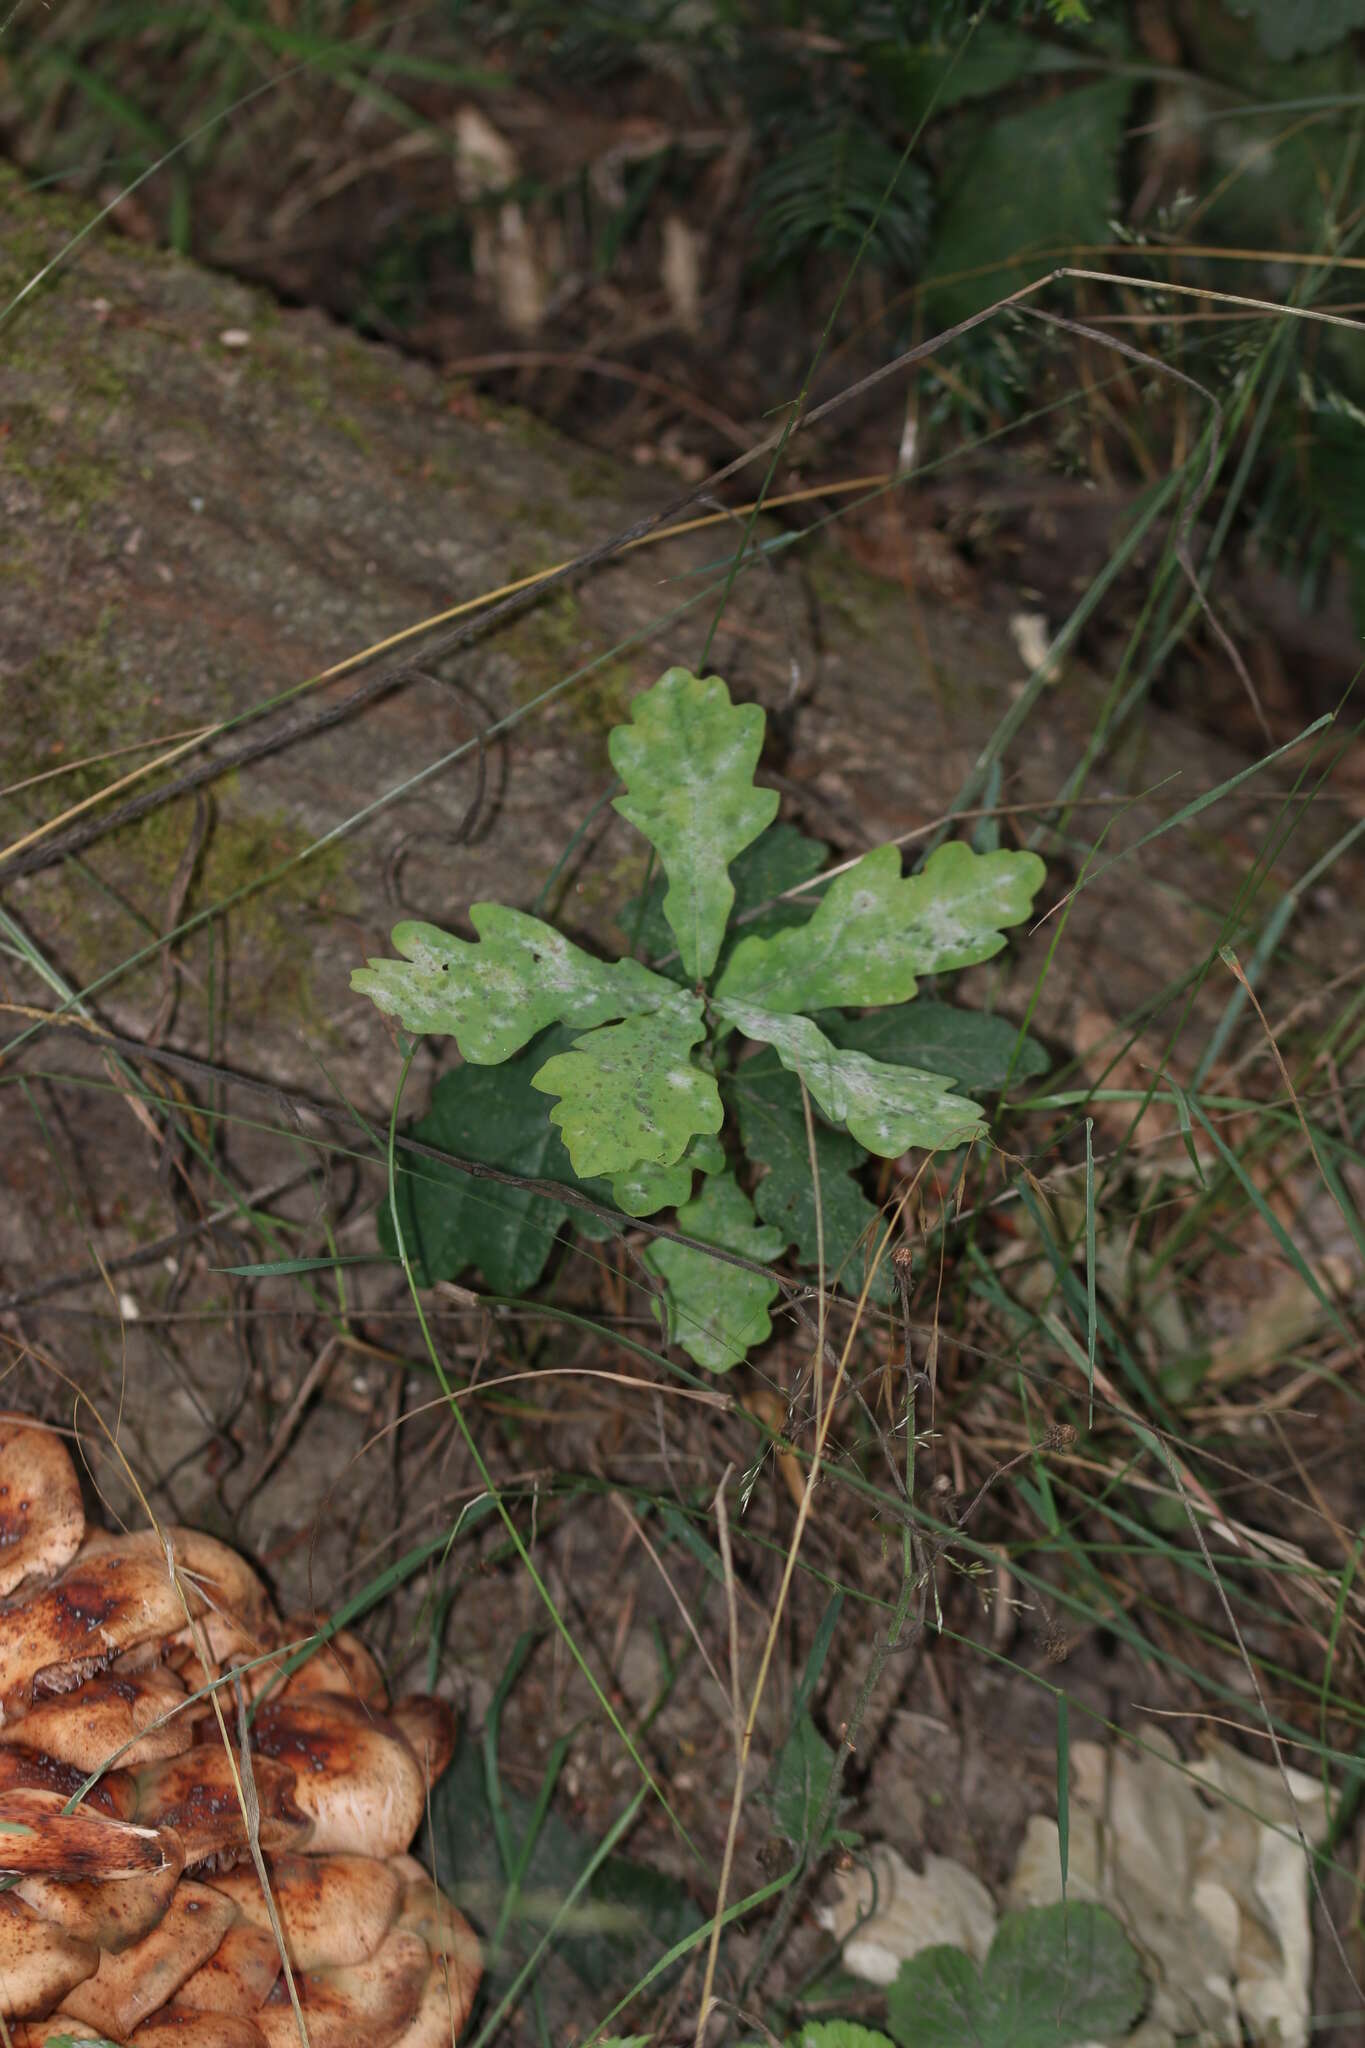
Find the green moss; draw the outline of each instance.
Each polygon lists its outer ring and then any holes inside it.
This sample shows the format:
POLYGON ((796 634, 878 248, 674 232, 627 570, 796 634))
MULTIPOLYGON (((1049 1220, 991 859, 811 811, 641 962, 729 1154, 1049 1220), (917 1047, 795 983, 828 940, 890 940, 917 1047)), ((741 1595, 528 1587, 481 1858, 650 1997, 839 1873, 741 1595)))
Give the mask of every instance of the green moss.
MULTIPOLYGON (((176 922, 203 919, 173 950, 183 976, 182 1001, 206 1001, 212 980, 221 999, 225 970, 231 1015, 241 1023, 265 1014, 293 1019, 316 1031, 328 1029, 314 996, 312 965, 315 948, 303 928, 345 910, 347 899, 345 858, 340 848, 328 848, 237 902, 239 893, 296 858, 309 841, 284 815, 248 809, 228 782, 217 791, 211 821, 176 922)), ((32 884, 30 921, 41 943, 45 935, 58 965, 82 986, 91 985, 164 933, 173 877, 177 882, 195 830, 192 798, 169 803, 110 835, 84 859, 68 861, 32 884)), ((164 972, 160 954, 117 980, 121 1000, 157 1001, 164 972)))
MULTIPOLYGON (((27 190, 23 176, 11 167, 0 167, 0 284, 0 312, 8 308, 12 300, 89 224, 90 208, 61 195, 45 194, 41 200, 27 190)), ((47 280, 29 297, 32 303, 51 285, 47 280)))
MULTIPOLYGON (((595 657, 595 639, 572 592, 562 588, 553 591, 501 635, 500 650, 513 664, 512 692, 516 702, 526 707, 595 657)), ((533 715, 555 725, 576 744, 583 759, 596 773, 607 766, 606 737, 612 727, 628 719, 630 702, 643 683, 629 659, 610 659, 572 684, 566 692, 533 715)))
MULTIPOLYGON (((26 904, 36 934, 65 972, 87 986, 165 931, 169 895, 195 831, 194 798, 185 797, 162 806, 97 843, 87 857, 38 876, 28 886, 26 904)), ((0 782, 15 781, 71 756, 82 761, 156 729, 160 712, 150 685, 138 683, 117 657, 113 620, 106 614, 92 632, 30 663, 13 693, 13 715, 0 738, 0 782)), ((229 998, 238 1017, 269 1008, 317 1024, 310 977, 311 946, 299 933, 309 919, 345 909, 346 852, 332 845, 224 913, 228 932, 229 998)), ((211 909, 297 857, 309 840, 287 816, 251 807, 234 778, 226 777, 211 789, 212 815, 177 921, 211 909)), ((19 830, 106 787, 145 756, 84 765, 44 787, 11 822, 19 830)), ((222 973, 222 920, 213 919, 175 949, 191 990, 207 992, 209 972, 222 973)), ((160 986, 162 968, 158 957, 117 984, 124 996, 151 997, 160 986)))
POLYGON ((242 353, 241 363, 246 373, 265 384, 274 405, 285 399, 296 402, 351 441, 366 458, 374 458, 373 444, 360 423, 337 402, 341 394, 370 403, 378 402, 389 391, 394 378, 365 374, 345 349, 336 356, 317 354, 274 321, 253 323, 253 346, 242 353), (344 376, 338 376, 338 369, 344 365, 344 376))
MULTIPOLYGON (((85 238, 97 208, 96 202, 48 190, 38 193, 29 187, 21 172, 0 164, 0 317, 5 317, 5 344, 10 353, 22 348, 25 325, 53 294, 69 281, 70 273, 62 260, 77 241, 85 238), (11 311, 14 300, 39 278, 43 280, 11 311)), ((163 268, 179 259, 149 243, 110 235, 118 244, 121 267, 163 268)))
MULTIPOLYGON (((118 662, 115 645, 115 614, 106 609, 93 628, 57 649, 45 651, 20 672, 7 695, 7 715, 0 729, 0 781, 7 783, 58 765, 67 757, 82 758, 120 745, 143 732, 155 706, 150 687, 118 662)), ((73 803, 99 789, 129 766, 128 762, 78 769, 50 787, 66 803, 73 803)))
POLYGON ((884 630, 892 617, 903 621, 905 597, 900 586, 861 566, 848 551, 825 545, 808 550, 803 564, 811 591, 819 603, 842 618, 853 630, 870 637, 884 630))
POLYGON ((85 445, 89 434, 84 426, 68 435, 65 422, 44 418, 37 407, 18 401, 6 410, 7 433, 0 445, 0 467, 27 484, 54 522, 83 527, 92 508, 108 500, 115 492, 117 479, 112 466, 69 451, 74 446, 85 445))
POLYGON ((536 416, 512 405, 501 405, 485 397, 479 403, 494 430, 521 448, 541 457, 552 467, 559 485, 566 488, 570 499, 615 498, 619 490, 619 476, 607 457, 580 448, 536 416))

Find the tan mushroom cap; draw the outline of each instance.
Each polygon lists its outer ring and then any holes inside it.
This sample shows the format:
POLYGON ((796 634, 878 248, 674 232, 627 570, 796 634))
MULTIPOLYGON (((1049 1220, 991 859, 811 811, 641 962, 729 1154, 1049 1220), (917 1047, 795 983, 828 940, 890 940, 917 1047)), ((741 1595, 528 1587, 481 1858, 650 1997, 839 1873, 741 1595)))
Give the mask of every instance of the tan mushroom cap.
POLYGON ((455 1715, 445 1702, 431 1695, 407 1695, 397 1701, 389 1711, 389 1717, 408 1742, 422 1767, 427 1783, 431 1784, 443 1775, 453 1757, 456 1737, 455 1715))
MULTIPOLYGON (((185 1603, 171 1577, 166 1556, 153 1533, 117 1537, 101 1536, 89 1540, 57 1580, 0 1615, 0 1697, 7 1717, 36 1694, 68 1691, 130 1649, 167 1637, 184 1625, 185 1603)), ((199 1598, 188 1584, 185 1589, 193 1613, 199 1598)))
MULTIPOLYGON (((134 1814, 141 1823, 174 1829, 183 1843, 187 1868, 222 1859, 231 1865, 247 1848, 247 1827, 239 1788, 240 1764, 218 1740, 200 1742, 181 1755, 128 1774, 135 1788, 134 1814)), ((299 1847, 312 1836, 311 1822, 295 1802, 295 1775, 288 1766, 268 1758, 253 1759, 252 1774, 259 1811, 259 1842, 265 1852, 299 1847)))
POLYGON ((469 2015, 483 1971, 479 1941, 472 1927, 414 1858, 406 1855, 392 1858, 390 1866, 404 1881, 403 1899, 397 1925, 422 1937, 432 1959, 431 1971, 417 2014, 396 2048, 451 2048, 469 2015))
MULTIPOLYGON (((380 1667, 365 1643, 350 1630, 339 1629, 320 1645, 286 1680, 276 1696, 289 1697, 322 1692, 348 1694, 382 1711, 387 1709, 389 1696, 380 1667)), ((318 1624, 310 1616, 290 1616, 282 1626, 285 1641, 304 1641, 318 1632, 318 1624)), ((271 1666, 262 1667, 262 1679, 271 1675, 271 1666)))
POLYGON ((189 2009, 178 2001, 165 2007, 136 2030, 132 2037, 132 2048, 266 2048, 265 2038, 251 2018, 189 2009))
POLYGON ((481 1949, 474 1929, 435 1882, 410 1857, 395 1858, 393 1864, 407 1874, 397 1925, 422 1937, 434 1961, 445 1961, 451 1972, 451 1996, 464 2001, 466 2011, 471 2004, 482 1973, 481 1949))
POLYGON ((233 2014, 254 2012, 267 1998, 283 1966, 272 1931, 239 1919, 224 1935, 216 1951, 179 1987, 175 2003, 188 2010, 233 2014))
POLYGON ((247 1562, 229 1546, 201 1532, 175 1525, 168 1531, 181 1579, 194 1588, 203 1606, 198 1628, 190 1631, 182 1625, 174 1637, 197 1653, 204 1638, 211 1658, 222 1664, 263 1654, 279 1641, 280 1622, 263 1582, 247 1562))
POLYGON ((83 1804, 68 1814, 62 1794, 54 1789, 19 1788, 6 1792, 0 1802, 0 1874, 106 1879, 134 1878, 162 1871, 166 1858, 158 1831, 114 1818, 83 1804))
POLYGON ((63 1570, 77 1552, 84 1534, 85 1522, 76 1470, 63 1442, 52 1431, 0 1417, 0 1598, 8 1596, 29 1577, 50 1577, 63 1570))
POLYGON ((478 1980, 476 1975, 472 1987, 466 1978, 442 1958, 433 1963, 414 2018, 393 2044, 393 2048, 451 2048, 458 2038, 468 2017, 478 1980))
POLYGON ((85 1681, 66 1693, 38 1700, 0 1729, 0 1744, 21 1743, 89 1773, 119 1752, 117 1762, 128 1769, 188 1750, 194 1736, 188 1715, 181 1710, 187 1697, 183 1683, 166 1666, 153 1666, 141 1672, 109 1671, 85 1681))
MULTIPOLYGON (((297 1974, 296 1985, 312 2048, 390 2048, 416 2016, 431 1968, 426 1947, 419 1937, 396 1928, 387 1935, 374 1956, 363 1964, 297 1974)), ((266 2005, 254 2017, 270 2048, 299 2048, 298 2024, 281 1980, 266 2005)))
POLYGON ((161 1868, 139 1876, 105 1881, 70 1881, 44 1877, 25 1878, 14 1888, 17 1895, 49 1921, 94 1944, 100 1950, 117 1952, 141 1940, 159 1924, 175 1891, 183 1866, 183 1850, 176 1834, 165 1829, 158 1834, 163 1860, 161 1868))
POLYGON ((278 1641, 279 1621, 263 1583, 245 1559, 227 1545, 206 1534, 175 1524, 160 1530, 150 1529, 121 1536, 97 1532, 88 1537, 76 1561, 93 1565, 102 1557, 142 1560, 156 1568, 173 1604, 164 1610, 165 1626, 154 1630, 159 1644, 182 1644, 196 1650, 202 1632, 211 1656, 221 1661, 240 1654, 251 1656, 269 1649, 278 1641), (168 1546, 175 1565, 176 1581, 172 1581, 167 1554, 168 1546), (190 1629, 186 1612, 200 1626, 198 1631, 190 1629))
POLYGON ((423 1817, 427 1785, 425 1775, 409 1744, 389 1720, 346 1695, 320 1694, 266 1701, 256 1712, 251 1738, 257 1754, 285 1763, 294 1771, 296 1804, 315 1821, 311 1847, 318 1853, 346 1851, 385 1857, 406 1849, 423 1817))
POLYGON ((64 1802, 79 1794, 84 1806, 116 1819, 129 1820, 135 1819, 136 1789, 132 1775, 118 1770, 107 1772, 85 1791, 89 1774, 75 1767, 60 1762, 43 1753, 16 1745, 0 1748, 0 1799, 7 1800, 15 1789, 32 1788, 58 1792, 64 1802))
POLYGON ((0 2011, 6 2018, 45 2014, 72 1994, 77 1986, 93 1976, 99 1962, 99 1951, 91 1944, 46 1921, 10 1892, 0 1892, 0 2011))
MULTIPOLYGON (((387 1862, 357 1854, 314 1855, 286 1854, 268 1861, 270 1885, 291 1965, 298 1971, 359 1963, 372 1957, 397 1917, 403 1894, 403 1876, 387 1862)), ((267 1903, 254 1867, 243 1865, 208 1880, 235 1903, 244 1920, 265 1931, 271 1929, 267 1903)))
POLYGON ((65 2008, 116 2037, 124 2036, 170 2001, 189 1977, 215 1952, 236 1916, 230 1901, 202 1885, 182 1879, 160 1923, 144 1939, 118 1954, 103 1953, 96 1974, 63 1996, 65 2008))

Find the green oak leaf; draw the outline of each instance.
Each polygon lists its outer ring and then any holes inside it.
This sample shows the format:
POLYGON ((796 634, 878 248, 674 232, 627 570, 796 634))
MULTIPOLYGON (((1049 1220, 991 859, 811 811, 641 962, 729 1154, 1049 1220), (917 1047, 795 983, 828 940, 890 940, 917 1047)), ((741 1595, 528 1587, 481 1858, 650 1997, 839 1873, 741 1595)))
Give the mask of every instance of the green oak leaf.
POLYGON ((578 1177, 625 1174, 638 1166, 668 1167, 680 1159, 693 1135, 719 1131, 724 1113, 715 1079, 692 1063, 689 1051, 705 1036, 702 1001, 666 984, 670 1001, 648 1014, 633 1016, 578 1037, 571 1050, 551 1058, 533 1077, 532 1087, 562 1098, 549 1115, 561 1131, 578 1177))
POLYGON ((733 705, 725 681, 715 676, 700 678, 676 666, 632 702, 632 723, 612 729, 608 743, 611 761, 627 790, 613 804, 656 847, 669 882, 663 911, 675 936, 689 982, 705 979, 714 967, 734 898, 728 863, 772 822, 780 801, 776 791, 756 789, 752 779, 762 746, 765 717, 759 705, 733 705))
MULTIPOLYGON (((717 1373, 741 1363, 750 1348, 766 1340, 772 1328, 767 1310, 780 1291, 777 1279, 709 1258, 705 1253, 659 1238, 643 1254, 644 1265, 666 1283, 660 1314, 669 1340, 679 1343, 700 1366, 717 1373)), ((709 1176, 697 1196, 677 1209, 677 1226, 683 1233, 754 1260, 765 1261, 778 1257, 784 1245, 781 1230, 755 1226, 753 1206, 731 1173, 709 1176)))
POLYGON ((803 1079, 818 1110, 834 1125, 845 1124, 853 1139, 880 1157, 896 1157, 911 1146, 947 1150, 985 1133, 979 1104, 953 1093, 951 1078, 878 1062, 861 1053, 841 1051, 809 1018, 768 1012, 739 1000, 727 999, 713 1003, 715 1013, 751 1038, 772 1045, 783 1065, 803 1079))
POLYGON ((632 960, 601 962, 534 916, 496 904, 475 904, 469 914, 479 942, 469 942, 417 921, 398 924, 390 936, 404 960, 378 959, 352 972, 351 985, 414 1032, 453 1035, 464 1058, 477 1064, 502 1063, 550 1023, 563 1023, 582 1031, 632 1013, 650 1011, 676 995, 675 985, 632 960))
POLYGON ((103 2036, 95 2037, 82 2033, 79 2037, 72 2035, 68 2030, 46 2035, 42 2048, 119 2048, 119 2044, 103 2036))
POLYGON ((1072 2043, 1126 2038, 1142 2010, 1147 1994, 1140 1958, 1115 1918, 1098 1905, 1080 1901, 1008 1913, 1001 1919, 984 1966, 958 1948, 945 1945, 923 1949, 903 1962, 887 1996, 888 2028, 902 2048, 1068 2048, 1072 2043))
MULTIPOLYGON (((570 1221, 585 1235, 610 1235, 611 1225, 531 1191, 476 1178, 440 1162, 399 1153, 394 1187, 403 1237, 419 1287, 454 1279, 471 1267, 478 1268, 493 1293, 521 1295, 538 1282, 558 1235, 570 1221)), ((465 1065, 443 1074, 434 1087, 428 1113, 412 1126, 409 1135, 438 1149, 530 1178, 576 1185, 569 1157, 531 1077, 549 1054, 569 1047, 573 1035, 561 1027, 541 1036, 534 1045, 497 1068, 465 1065)), ((378 1210, 380 1248, 393 1257, 398 1251, 388 1199, 378 1210)), ((611 1202, 611 1190, 604 1184, 583 1189, 595 1199, 611 1202)))
MULTIPOLYGON (((736 1114, 745 1154, 751 1161, 768 1169, 754 1190, 754 1205, 763 1221, 782 1229, 786 1242, 795 1242, 801 1264, 814 1269, 819 1259, 816 1196, 799 1081, 783 1067, 771 1049, 741 1062, 725 1087, 725 1099, 736 1114)), ((853 1294, 859 1294, 881 1214, 851 1176, 867 1157, 852 1138, 812 1117, 826 1272, 853 1294)), ((884 1258, 871 1281, 869 1297, 880 1302, 891 1300, 891 1278, 884 1258)))
MULTIPOLYGON (((809 920, 819 899, 813 893, 782 901, 783 892, 812 879, 824 867, 830 849, 822 842, 812 839, 787 822, 777 821, 733 859, 729 869, 734 896, 729 925, 718 960, 721 966, 740 937, 764 935, 809 920), (754 912, 745 925, 739 922, 754 912)), ((633 947, 642 949, 646 959, 661 960, 677 950, 663 911, 666 881, 656 875, 645 893, 626 900, 617 921, 633 947)), ((658 969, 679 980, 685 977, 680 961, 676 957, 658 969)))
POLYGON ((789 2037, 788 2048, 891 2048, 889 2037, 879 2031, 845 2019, 808 2022, 797 2035, 789 2037))
POLYGON ((664 1208, 681 1206, 690 1198, 694 1172, 709 1174, 723 1171, 726 1163, 724 1148, 719 1138, 711 1134, 702 1134, 693 1138, 682 1158, 672 1165, 658 1167, 643 1165, 613 1176, 610 1183, 612 1198, 619 1209, 633 1217, 644 1217, 664 1208))
POLYGON ((1033 853, 1001 851, 980 856, 964 843, 951 842, 937 849, 917 876, 902 878, 900 855, 895 846, 878 847, 832 881, 808 923, 770 936, 740 939, 716 985, 717 997, 744 997, 777 1012, 905 1002, 916 994, 917 976, 965 967, 989 959, 1005 945, 1002 929, 1025 919, 1046 871, 1033 853))
POLYGON ((1004 1017, 921 998, 910 1004, 879 1010, 859 1018, 830 1018, 822 1026, 837 1045, 886 1061, 949 1074, 960 1084, 975 1090, 999 1089, 1011 1073, 1015 1083, 1046 1073, 1051 1060, 1038 1040, 1026 1035, 1020 1043, 1018 1027, 1004 1017))

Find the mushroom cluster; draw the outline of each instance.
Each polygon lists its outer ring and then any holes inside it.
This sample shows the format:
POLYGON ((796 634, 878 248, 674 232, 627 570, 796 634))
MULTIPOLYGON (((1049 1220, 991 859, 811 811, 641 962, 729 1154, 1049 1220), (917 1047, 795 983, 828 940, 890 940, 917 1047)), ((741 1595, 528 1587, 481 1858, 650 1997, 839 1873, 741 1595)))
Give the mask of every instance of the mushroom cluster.
POLYGON ((315 1631, 281 1621, 256 1573, 224 1543, 181 1527, 116 1536, 87 1531, 76 1472, 60 1438, 33 1425, 0 1419, 0 2013, 15 2048, 86 2041, 154 2048, 404 2048, 450 2048, 467 2016, 480 1975, 477 1939, 468 1924, 407 1851, 455 1740, 449 1709, 430 1697, 389 1700, 378 1666, 359 1639, 342 1630, 292 1671, 285 1646, 315 1631))

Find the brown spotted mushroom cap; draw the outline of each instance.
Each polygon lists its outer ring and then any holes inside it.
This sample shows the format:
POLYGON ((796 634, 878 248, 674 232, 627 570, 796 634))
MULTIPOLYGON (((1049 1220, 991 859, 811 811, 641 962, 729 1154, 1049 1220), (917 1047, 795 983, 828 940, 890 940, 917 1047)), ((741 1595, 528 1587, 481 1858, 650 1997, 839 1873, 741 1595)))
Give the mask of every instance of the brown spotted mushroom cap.
POLYGON ((84 1536, 85 1520, 77 1474, 66 1447, 56 1433, 6 1417, 0 1419, 0 1598, 8 1597, 30 1577, 50 1577, 63 1570, 75 1555, 84 1536))
POLYGON ((316 1853, 343 1851, 386 1857, 407 1849, 423 1818, 428 1781, 409 1743, 390 1720, 343 1694, 318 1694, 267 1700, 258 1708, 253 1725, 253 1746, 258 1755, 285 1763, 294 1773, 296 1801, 314 1823, 310 1846, 316 1853))
POLYGON ((0 1881, 0 2010, 15 2048, 40 2048, 61 2037, 146 2048, 298 2048, 290 1974, 313 2048, 450 2048, 470 2010, 481 1972, 475 1933, 407 1852, 454 1742, 453 1717, 441 1703, 414 1696, 390 1707, 382 1673, 360 1639, 342 1630, 301 1668, 281 1679, 282 1646, 312 1630, 305 1622, 283 1627, 257 1574, 224 1543, 182 1528, 112 1536, 85 1533, 74 1469, 59 1437, 0 1417, 0 1881), (211 1701, 190 1692, 265 1654, 267 1659, 231 1682, 252 1705, 248 1756, 237 1753, 237 1700, 227 1698, 233 1746, 226 1746, 211 1701), (261 1855, 274 1915, 253 1859, 261 1855))

